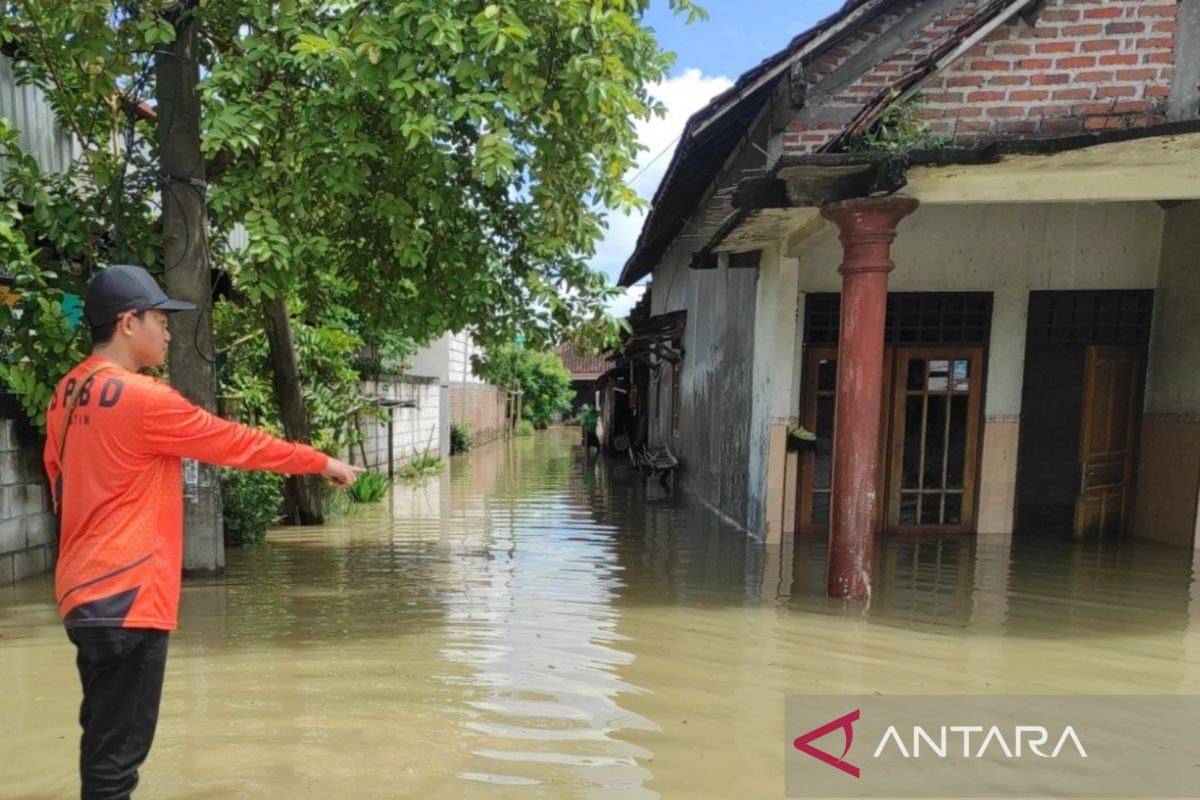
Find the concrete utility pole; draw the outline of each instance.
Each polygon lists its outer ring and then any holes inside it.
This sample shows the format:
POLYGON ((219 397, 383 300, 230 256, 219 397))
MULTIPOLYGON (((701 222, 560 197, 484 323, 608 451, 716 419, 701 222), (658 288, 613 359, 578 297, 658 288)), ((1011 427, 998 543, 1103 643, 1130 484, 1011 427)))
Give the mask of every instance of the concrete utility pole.
MULTIPOLYGON (((163 11, 176 29, 175 41, 158 52, 156 64, 156 88, 162 196, 165 284, 170 296, 196 303, 198 311, 172 314, 169 362, 171 381, 188 399, 214 413, 216 389, 211 308, 211 281, 207 247, 205 162, 200 146, 200 99, 197 89, 199 66, 195 56, 196 32, 199 0, 181 0, 163 11)), ((185 521, 183 572, 189 575, 213 575, 224 571, 222 510, 218 468, 185 460, 184 469, 185 521)))

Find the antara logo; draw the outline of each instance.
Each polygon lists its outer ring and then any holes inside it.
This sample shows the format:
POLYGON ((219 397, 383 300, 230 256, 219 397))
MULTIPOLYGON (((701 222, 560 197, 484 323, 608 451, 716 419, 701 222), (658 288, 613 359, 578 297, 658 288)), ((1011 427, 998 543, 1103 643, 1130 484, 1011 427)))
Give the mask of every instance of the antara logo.
POLYGON ((793 744, 796 749, 842 771, 855 778, 860 778, 860 768, 844 760, 853 743, 853 724, 860 719, 861 709, 856 709, 850 713, 812 730, 795 739, 793 744), (811 743, 838 729, 842 729, 844 736, 844 748, 840 756, 835 757, 829 753, 814 747, 811 743))
MULTIPOLYGON (((1072 748, 1082 759, 1089 756, 1072 726, 1065 727, 1050 753, 1040 749, 1050 741, 1050 732, 1041 725, 1018 725, 1008 737, 999 726, 965 725, 940 726, 935 735, 921 726, 913 726, 908 747, 895 725, 887 728, 872 756, 878 760, 889 748, 905 759, 921 757, 924 753, 943 759, 961 752, 963 758, 986 758, 990 752, 1010 759, 1023 757, 1027 753, 1043 758, 1057 758, 1064 748, 1072 748), (980 735, 977 747, 972 747, 972 734, 980 735), (955 738, 961 741, 961 751, 953 745, 955 738)), ((855 710, 797 737, 792 744, 796 749, 855 778, 861 778, 860 768, 846 760, 854 739, 854 724, 861 719, 861 708, 855 710), (844 746, 839 756, 813 746, 814 742, 839 729, 843 732, 844 746)))

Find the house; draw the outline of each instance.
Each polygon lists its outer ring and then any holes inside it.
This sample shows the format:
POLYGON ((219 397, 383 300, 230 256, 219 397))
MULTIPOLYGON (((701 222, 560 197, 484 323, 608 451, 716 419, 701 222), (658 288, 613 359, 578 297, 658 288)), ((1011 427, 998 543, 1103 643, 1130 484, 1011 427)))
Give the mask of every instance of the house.
POLYGON ((669 443, 682 459, 682 486, 767 544, 806 532, 831 535, 829 590, 839 596, 865 596, 873 536, 915 532, 1147 537, 1187 547, 1197 544, 1200 461, 1200 211, 1200 1, 1188 0, 854 0, 751 70, 690 119, 619 282, 626 287, 651 277, 649 320, 685 313, 676 378, 653 386, 647 409, 650 442, 669 443), (800 425, 817 436, 811 444, 791 435, 800 425))
POLYGON ((609 369, 608 361, 603 354, 590 354, 577 344, 568 342, 558 347, 556 351, 566 368, 570 372, 574 396, 569 414, 569 418, 575 418, 585 404, 594 408, 598 406, 597 392, 599 377, 609 369))

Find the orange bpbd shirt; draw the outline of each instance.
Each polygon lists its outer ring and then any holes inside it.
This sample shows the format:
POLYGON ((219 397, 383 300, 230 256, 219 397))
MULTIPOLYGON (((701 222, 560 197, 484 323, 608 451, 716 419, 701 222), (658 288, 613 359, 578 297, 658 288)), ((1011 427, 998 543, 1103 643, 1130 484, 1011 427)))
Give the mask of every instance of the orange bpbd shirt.
POLYGON ((55 584, 59 613, 67 626, 103 626, 175 630, 181 580, 183 509, 182 458, 189 458, 218 465, 293 474, 316 474, 326 469, 328 457, 306 445, 290 443, 215 416, 192 404, 169 385, 92 356, 73 369, 56 389, 48 411, 44 463, 61 510, 61 532, 55 584), (59 463, 58 447, 69 395, 82 377, 101 363, 108 367, 94 376, 82 392, 69 429, 63 465, 59 463))

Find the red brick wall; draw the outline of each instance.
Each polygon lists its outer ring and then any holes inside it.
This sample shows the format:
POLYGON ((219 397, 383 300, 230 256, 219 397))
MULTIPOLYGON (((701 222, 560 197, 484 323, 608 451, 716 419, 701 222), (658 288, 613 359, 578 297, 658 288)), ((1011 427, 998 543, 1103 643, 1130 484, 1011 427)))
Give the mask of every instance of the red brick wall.
MULTIPOLYGON (((929 122, 931 131, 967 145, 986 139, 1026 136, 1047 136, 1146 126, 1166 122, 1165 107, 1174 70, 1177 0, 1049 0, 1033 27, 1018 18, 1003 25, 921 88, 919 117, 929 122)), ((859 109, 929 52, 935 44, 981 4, 971 0, 923 28, 894 54, 884 55, 881 63, 817 101, 829 108, 859 109)), ((803 109, 785 133, 785 149, 792 153, 812 152, 836 136, 845 125, 838 122, 809 123, 803 109)), ((846 46, 826 54, 809 66, 810 82, 828 76, 895 19, 884 18, 846 46)))
POLYGON ((450 387, 451 423, 468 423, 471 427, 472 440, 476 444, 481 444, 492 440, 504 434, 506 429, 507 394, 503 391, 485 384, 463 383, 454 383, 450 387))

